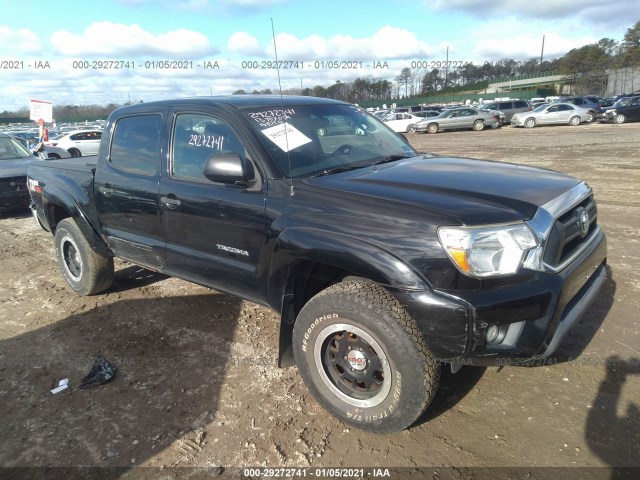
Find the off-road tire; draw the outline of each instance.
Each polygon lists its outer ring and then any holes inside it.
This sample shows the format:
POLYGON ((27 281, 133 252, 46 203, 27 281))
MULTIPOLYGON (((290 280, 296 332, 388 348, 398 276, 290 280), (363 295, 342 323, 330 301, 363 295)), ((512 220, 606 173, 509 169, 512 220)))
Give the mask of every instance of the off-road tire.
POLYGON ((57 224, 54 240, 56 255, 62 273, 70 288, 79 295, 86 296, 102 292, 111 286, 114 275, 114 267, 113 258, 101 256, 92 250, 74 219, 68 217, 57 224))
POLYGON ((440 367, 427 346, 415 322, 393 296, 378 284, 362 279, 351 278, 327 288, 309 300, 299 313, 294 327, 293 338, 294 356, 301 376, 310 392, 327 411, 344 422, 364 430, 379 433, 389 433, 402 430, 412 425, 428 407, 438 387, 440 367), (367 391, 366 380, 358 381, 369 374, 373 388, 367 391))

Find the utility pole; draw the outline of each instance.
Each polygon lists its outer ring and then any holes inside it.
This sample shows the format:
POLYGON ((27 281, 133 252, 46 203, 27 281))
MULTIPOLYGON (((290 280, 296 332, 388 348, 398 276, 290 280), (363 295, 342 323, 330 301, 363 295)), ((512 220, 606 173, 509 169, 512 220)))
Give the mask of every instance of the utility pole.
POLYGON ((540 60, 540 70, 542 69, 543 57, 544 51, 545 35, 543 35, 542 44, 540 60))
POLYGON ((448 80, 448 65, 449 51, 449 47, 447 44, 446 53, 445 72, 445 79, 444 86, 445 92, 446 92, 448 80))

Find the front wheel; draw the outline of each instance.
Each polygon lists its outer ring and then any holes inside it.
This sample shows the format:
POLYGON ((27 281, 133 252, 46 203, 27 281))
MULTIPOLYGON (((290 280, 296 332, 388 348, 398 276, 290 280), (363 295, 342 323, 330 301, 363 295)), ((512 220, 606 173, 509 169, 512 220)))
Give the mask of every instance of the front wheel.
POLYGON ((382 287, 366 280, 354 279, 335 284, 313 297, 302 309, 297 318, 293 334, 294 354, 299 371, 307 387, 320 404, 329 412, 344 422, 374 433, 388 433, 402 430, 413 424, 429 405, 437 389, 440 369, 413 320, 394 297, 382 287))
POLYGON ((429 124, 427 128, 427 132, 430 134, 434 134, 437 133, 439 128, 437 124, 433 123, 431 124, 429 124))
POLYGON ((524 125, 525 128, 531 128, 535 127, 536 123, 535 119, 533 118, 529 118, 525 120, 524 125))
POLYGON ((113 281, 114 271, 113 257, 102 257, 92 250, 77 224, 72 218, 67 218, 58 223, 55 233, 54 241, 57 259, 63 275, 69 286, 78 294, 83 296, 96 294, 110 287, 113 281))
POLYGON ((624 114, 616 114, 614 117, 614 123, 618 124, 622 124, 625 122, 626 118, 624 114))
POLYGON ((574 126, 576 126, 580 124, 580 117, 576 116, 572 116, 569 120, 569 125, 574 126))

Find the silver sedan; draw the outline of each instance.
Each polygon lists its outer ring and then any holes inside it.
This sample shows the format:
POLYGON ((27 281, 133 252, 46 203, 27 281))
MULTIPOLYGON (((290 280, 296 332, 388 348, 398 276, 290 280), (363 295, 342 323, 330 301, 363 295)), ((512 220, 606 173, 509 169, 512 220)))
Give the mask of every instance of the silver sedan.
POLYGON ((528 128, 532 128, 538 125, 565 124, 575 126, 590 121, 592 115, 589 109, 566 103, 557 103, 548 105, 542 105, 531 111, 518 113, 513 116, 510 123, 515 126, 522 126, 528 128))
POLYGON ((467 107, 461 107, 448 110, 438 116, 424 119, 413 125, 412 130, 416 132, 420 132, 437 133, 438 131, 458 129, 472 129, 478 131, 484 130, 486 126, 495 128, 500 125, 500 117, 498 113, 467 107))

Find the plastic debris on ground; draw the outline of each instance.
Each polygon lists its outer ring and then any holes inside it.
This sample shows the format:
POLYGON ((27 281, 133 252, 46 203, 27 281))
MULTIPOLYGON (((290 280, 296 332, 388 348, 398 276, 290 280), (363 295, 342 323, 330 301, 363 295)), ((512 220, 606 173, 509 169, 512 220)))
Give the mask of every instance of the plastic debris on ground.
POLYGON ((117 368, 110 363, 107 359, 100 357, 95 357, 94 359, 93 366, 89 374, 82 379, 78 387, 78 388, 82 389, 94 387, 106 383, 112 379, 117 371, 117 368))
MULTIPOLYGON (((51 389, 51 394, 56 394, 68 388, 69 381, 68 377, 63 379, 59 380, 58 385, 55 387, 51 389)), ((55 381, 54 384, 55 386, 55 381)))

